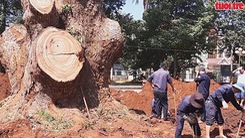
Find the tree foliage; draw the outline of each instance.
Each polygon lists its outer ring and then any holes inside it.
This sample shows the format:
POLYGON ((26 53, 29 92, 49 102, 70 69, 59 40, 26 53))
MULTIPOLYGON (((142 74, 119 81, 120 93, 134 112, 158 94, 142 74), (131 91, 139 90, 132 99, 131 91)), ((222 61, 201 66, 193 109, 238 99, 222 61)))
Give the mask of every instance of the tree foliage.
POLYGON ((0 34, 4 31, 6 27, 10 25, 12 23, 22 23, 22 17, 23 13, 21 5, 21 1, 19 0, 0 0, 0 34))
MULTIPOLYGON (((214 48, 215 40, 214 42, 211 36, 207 41, 208 32, 213 26, 214 16, 212 7, 205 7, 203 1, 189 0, 186 1, 178 0, 171 1, 167 0, 148 0, 143 2, 147 5, 143 17, 144 21, 138 20, 134 20, 130 14, 118 14, 118 12, 108 15, 118 15, 112 17, 120 23, 125 36, 125 42, 124 55, 121 61, 126 67, 133 68, 158 68, 159 63, 167 60, 170 64, 170 71, 176 73, 185 68, 196 66, 195 60, 201 52, 208 52, 214 48)), ((131 1, 136 3, 139 1, 131 1)), ((121 9, 119 7, 114 9, 121 9)))
POLYGON ((124 33, 125 42, 123 54, 123 58, 121 61, 125 67, 133 69, 137 69, 139 67, 135 66, 139 61, 139 54, 141 53, 142 49, 141 45, 143 45, 141 40, 144 36, 143 32, 145 28, 143 22, 139 20, 134 20, 132 16, 129 14, 125 15, 122 15, 122 17, 119 21, 124 33))
POLYGON ((108 18, 114 19, 121 15, 121 13, 119 12, 126 3, 125 4, 125 0, 103 0, 103 8, 105 13, 108 18))
POLYGON ((202 52, 208 52, 215 46, 211 43, 207 42, 206 38, 209 31, 213 26, 214 15, 204 6, 203 1, 189 0, 185 1, 179 0, 172 1, 164 0, 152 0, 149 4, 149 9, 144 12, 143 18, 145 21, 145 31, 141 33, 144 34, 141 40, 140 47, 142 47, 142 50, 139 55, 138 60, 139 61, 136 66, 142 66, 146 68, 151 67, 158 67, 161 61, 168 60, 173 60, 172 65, 174 68, 170 68, 170 71, 177 73, 181 69, 196 66, 195 62, 193 62, 193 57, 195 57, 202 52), (177 65, 174 67, 174 63, 177 65), (178 68, 179 70, 173 70, 178 68))
POLYGON ((239 48, 245 49, 245 28, 244 30, 245 22, 245 14, 243 10, 227 10, 223 11, 217 11, 217 17, 215 21, 215 27, 218 31, 218 35, 220 36, 220 41, 219 39, 218 44, 220 52, 227 51, 226 54, 227 57, 234 56, 236 61, 237 59, 238 61, 238 55, 235 54, 235 50, 236 50, 239 48))

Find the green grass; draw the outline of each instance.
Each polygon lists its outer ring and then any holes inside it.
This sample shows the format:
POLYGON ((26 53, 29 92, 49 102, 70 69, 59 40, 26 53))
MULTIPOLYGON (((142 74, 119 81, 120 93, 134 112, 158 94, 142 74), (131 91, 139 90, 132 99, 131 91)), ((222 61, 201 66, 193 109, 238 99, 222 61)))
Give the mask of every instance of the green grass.
POLYGON ((48 113, 42 110, 38 112, 38 115, 44 119, 45 121, 50 122, 54 121, 56 119, 48 113))
POLYGON ((47 128, 51 128, 55 130, 59 131, 67 129, 68 129, 75 123, 71 120, 66 120, 62 117, 64 116, 58 117, 56 118, 52 116, 52 115, 47 112, 43 110, 42 110, 38 112, 38 114, 42 121, 41 121, 43 125, 47 127, 47 128))

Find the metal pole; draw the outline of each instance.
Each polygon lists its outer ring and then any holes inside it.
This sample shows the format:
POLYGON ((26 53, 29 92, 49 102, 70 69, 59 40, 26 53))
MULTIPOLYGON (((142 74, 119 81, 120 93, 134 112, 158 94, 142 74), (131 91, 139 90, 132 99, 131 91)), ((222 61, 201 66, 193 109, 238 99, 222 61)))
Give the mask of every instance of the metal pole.
POLYGON ((238 64, 240 68, 240 63, 241 59, 240 61, 241 57, 241 54, 239 50, 239 64, 238 64))
POLYGON ((233 70, 233 45, 232 43, 231 54, 231 73, 233 70))
POLYGON ((231 74, 229 78, 230 79, 230 83, 233 83, 232 70, 233 72, 233 54, 234 42, 232 43, 231 52, 231 74))

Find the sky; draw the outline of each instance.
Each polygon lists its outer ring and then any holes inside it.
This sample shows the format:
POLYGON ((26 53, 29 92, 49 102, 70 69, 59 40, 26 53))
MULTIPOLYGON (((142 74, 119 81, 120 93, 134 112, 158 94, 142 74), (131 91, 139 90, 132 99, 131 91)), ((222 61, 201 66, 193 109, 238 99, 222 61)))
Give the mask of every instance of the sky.
POLYGON ((143 5, 143 0, 139 0, 139 3, 137 4, 131 2, 134 0, 126 0, 126 3, 122 10, 122 13, 127 13, 125 14, 129 13, 134 16, 132 17, 137 20, 138 20, 142 19, 142 15, 144 10, 143 5))

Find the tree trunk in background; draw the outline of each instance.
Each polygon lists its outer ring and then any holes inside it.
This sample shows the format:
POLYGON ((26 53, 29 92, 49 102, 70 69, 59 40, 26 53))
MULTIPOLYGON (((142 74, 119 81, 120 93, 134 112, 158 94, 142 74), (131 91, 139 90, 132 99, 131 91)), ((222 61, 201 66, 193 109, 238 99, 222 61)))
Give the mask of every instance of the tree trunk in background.
POLYGON ((85 96, 89 108, 97 107, 100 103, 108 97, 108 92, 103 89, 108 88, 109 82, 110 69, 115 61, 120 57, 122 53, 123 39, 119 24, 115 21, 106 18, 102 11, 101 0, 74 0, 70 1, 66 0, 49 0, 45 1, 31 0, 22 0, 22 5, 25 12, 23 16, 24 25, 14 25, 5 31, 0 38, 0 46, 1 62, 4 66, 9 77, 11 85, 11 96, 4 100, 0 109, 0 119, 2 122, 12 120, 16 118, 34 117, 35 114, 41 110, 47 110, 49 106, 53 104, 57 107, 75 107, 80 109, 84 109, 84 105, 83 96, 85 96), (7 110, 14 111, 10 113, 5 112, 7 110))

